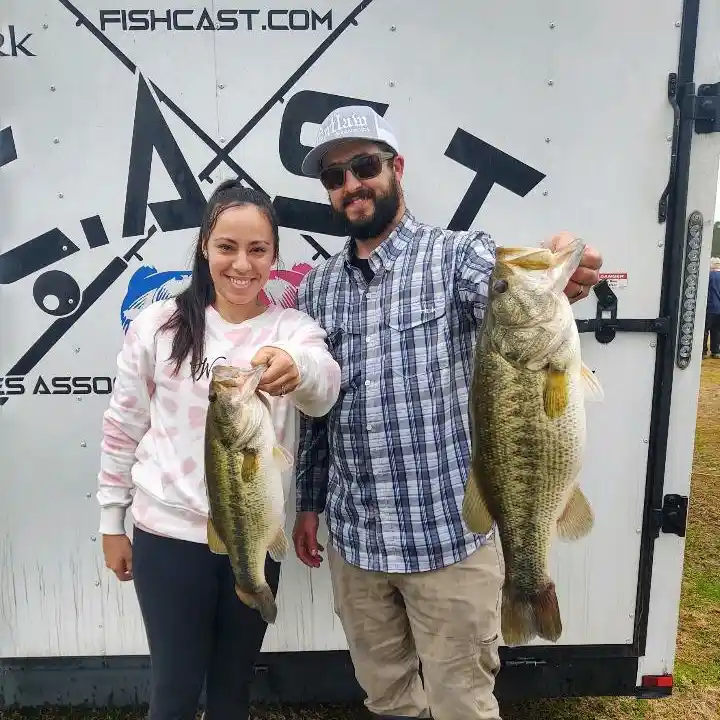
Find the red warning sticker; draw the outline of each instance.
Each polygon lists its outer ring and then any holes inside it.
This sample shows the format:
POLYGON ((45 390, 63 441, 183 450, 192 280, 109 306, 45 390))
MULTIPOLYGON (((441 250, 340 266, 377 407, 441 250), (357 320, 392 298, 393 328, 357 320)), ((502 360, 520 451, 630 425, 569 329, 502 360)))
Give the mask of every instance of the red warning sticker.
POLYGON ((628 280, 628 272, 600 272, 600 281, 607 280, 608 284, 612 289, 623 288, 627 286, 628 280))

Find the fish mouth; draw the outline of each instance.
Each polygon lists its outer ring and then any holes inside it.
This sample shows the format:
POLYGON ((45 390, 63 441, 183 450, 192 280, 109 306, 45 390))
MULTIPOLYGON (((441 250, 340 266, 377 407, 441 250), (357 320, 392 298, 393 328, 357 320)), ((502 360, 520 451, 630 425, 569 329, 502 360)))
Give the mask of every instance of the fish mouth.
POLYGON ((216 365, 212 367, 210 382, 210 392, 223 388, 232 392, 229 398, 231 405, 237 407, 247 401, 256 391, 262 376, 267 368, 266 363, 247 369, 229 365, 216 365))
POLYGON ((239 379, 248 379, 255 375, 261 376, 267 368, 266 364, 259 365, 247 369, 231 365, 218 364, 213 366, 211 373, 213 380, 220 381, 239 379))

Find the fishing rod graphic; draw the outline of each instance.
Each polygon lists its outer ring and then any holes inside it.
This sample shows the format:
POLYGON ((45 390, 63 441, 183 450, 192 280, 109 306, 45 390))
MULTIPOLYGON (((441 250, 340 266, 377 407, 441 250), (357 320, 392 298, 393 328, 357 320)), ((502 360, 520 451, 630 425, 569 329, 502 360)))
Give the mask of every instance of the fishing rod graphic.
MULTIPOLYGON (((282 97, 317 61, 351 25, 357 25, 357 16, 370 5, 373 0, 362 0, 359 4, 316 50, 312 53, 241 130, 232 139, 225 148, 221 147, 169 98, 155 83, 151 83, 159 99, 215 153, 215 159, 198 175, 199 179, 209 179, 209 173, 223 161, 231 167, 241 179, 264 194, 269 196, 229 154, 258 122, 263 118, 282 97)), ((157 230, 156 226, 152 226, 147 236, 136 243, 125 255, 114 258, 84 290, 77 308, 70 314, 60 317, 52 323, 13 366, 5 376, 25 375, 33 369, 81 317, 112 285, 123 274, 132 258, 142 259, 138 252, 157 230)), ((76 19, 76 25, 84 27, 134 75, 138 70, 137 65, 126 55, 69 0, 58 0, 76 19)), ((314 259, 320 256, 326 258, 330 255, 308 234, 300 234, 315 251, 314 259)), ((4 406, 10 396, 0 396, 0 406, 4 406)))
MULTIPOLYGON (((146 236, 137 241, 124 255, 113 258, 108 264, 89 284, 82 293, 80 302, 76 310, 72 314, 59 318, 52 323, 6 374, 6 376, 23 376, 30 372, 71 328, 86 311, 122 276, 129 266, 129 261, 135 258, 142 263, 143 258, 139 253, 140 249, 150 240, 157 230, 156 226, 152 224, 146 236)), ((0 401, 0 407, 8 401, 10 396, 1 396, 0 401)))

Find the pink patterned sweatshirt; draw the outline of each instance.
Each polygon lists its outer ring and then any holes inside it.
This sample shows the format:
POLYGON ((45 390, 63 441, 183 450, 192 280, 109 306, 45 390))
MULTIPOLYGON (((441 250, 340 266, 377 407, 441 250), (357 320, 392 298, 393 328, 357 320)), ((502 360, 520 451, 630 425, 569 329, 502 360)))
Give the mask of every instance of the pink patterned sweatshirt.
MULTIPOLYGON (((126 510, 131 507, 134 522, 143 529, 158 534, 205 544, 208 505, 204 481, 204 431, 210 370, 217 363, 248 367, 253 355, 263 346, 272 345, 288 352, 298 367, 301 383, 297 390, 285 397, 269 397, 278 440, 294 458, 296 453, 298 409, 309 416, 322 416, 330 410, 339 395, 340 368, 327 350, 324 331, 312 318, 294 309, 271 305, 262 315, 238 324, 227 323, 211 306, 206 310, 206 340, 201 379, 192 382, 187 357, 177 376, 170 376, 175 363, 169 363, 172 335, 155 333, 176 308, 174 299, 159 301, 142 311, 131 323, 118 359, 115 387, 104 416, 98 494, 101 534, 124 534, 126 510)), ((285 496, 288 500, 293 467, 285 471, 285 496)))

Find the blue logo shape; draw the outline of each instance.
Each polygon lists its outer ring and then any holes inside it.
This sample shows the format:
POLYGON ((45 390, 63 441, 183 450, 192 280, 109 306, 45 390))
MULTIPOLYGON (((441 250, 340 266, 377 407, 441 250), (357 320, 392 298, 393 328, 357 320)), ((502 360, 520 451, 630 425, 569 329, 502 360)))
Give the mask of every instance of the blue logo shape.
POLYGON ((182 270, 159 272, 152 266, 142 266, 131 276, 126 293, 121 306, 120 317, 124 332, 126 333, 132 320, 143 310, 156 301, 168 299, 176 296, 189 285, 191 272, 182 270))

